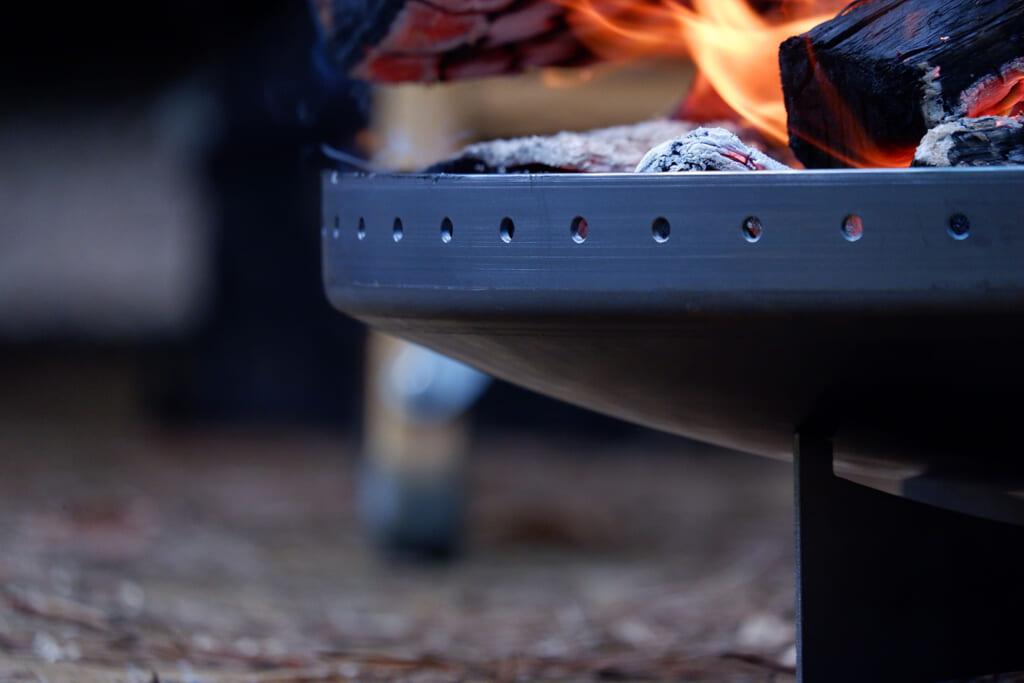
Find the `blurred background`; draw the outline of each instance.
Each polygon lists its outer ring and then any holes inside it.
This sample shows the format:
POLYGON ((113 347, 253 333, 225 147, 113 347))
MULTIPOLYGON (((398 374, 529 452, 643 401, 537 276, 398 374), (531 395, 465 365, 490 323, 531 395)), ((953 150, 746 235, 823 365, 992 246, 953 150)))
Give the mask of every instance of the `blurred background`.
POLYGON ((34 680, 274 680, 571 678, 594 679, 778 680, 792 675, 791 493, 788 466, 655 434, 499 383, 465 380, 477 388, 426 420, 413 403, 389 395, 382 380, 410 362, 401 343, 375 336, 326 304, 319 275, 319 173, 338 164, 323 156, 322 143, 388 170, 421 169, 475 140, 633 122, 663 114, 677 105, 693 73, 683 62, 647 62, 624 68, 562 69, 441 86, 367 86, 333 69, 305 3, 188 3, 110 8, 108 17, 73 2, 22 9, 4 27, 0 129, 0 678, 34 680))

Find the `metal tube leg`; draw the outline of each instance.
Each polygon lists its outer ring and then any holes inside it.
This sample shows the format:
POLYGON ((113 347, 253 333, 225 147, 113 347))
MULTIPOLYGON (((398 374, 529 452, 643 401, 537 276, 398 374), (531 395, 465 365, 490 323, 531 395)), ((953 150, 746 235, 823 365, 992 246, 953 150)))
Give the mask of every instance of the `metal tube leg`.
POLYGON ((796 436, 794 455, 796 508, 796 575, 798 680, 807 683, 857 681, 940 681, 1024 669, 1024 528, 971 517, 879 492, 834 476, 831 441, 805 432, 796 436))

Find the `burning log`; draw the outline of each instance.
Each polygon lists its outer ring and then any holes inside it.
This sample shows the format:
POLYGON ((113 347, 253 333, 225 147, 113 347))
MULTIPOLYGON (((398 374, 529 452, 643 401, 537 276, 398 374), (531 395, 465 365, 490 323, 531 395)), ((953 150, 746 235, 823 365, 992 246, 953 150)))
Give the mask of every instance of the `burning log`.
POLYGON ((702 128, 657 145, 645 155, 635 170, 637 172, 728 171, 787 170, 791 168, 757 150, 746 145, 733 133, 722 128, 702 128))
POLYGON ((1024 3, 1001 0, 857 0, 833 19, 783 43, 779 54, 791 149, 807 167, 898 166, 909 164, 919 141, 929 129, 952 119, 1018 114, 1024 99, 1024 3))
POLYGON ((379 82, 429 82, 514 73, 538 66, 583 64, 594 58, 570 30, 566 18, 568 10, 562 4, 541 0, 385 0, 374 2, 358 0, 314 0, 318 18, 328 42, 332 57, 342 70, 356 77, 379 82))
POLYGON ((915 154, 913 165, 938 167, 961 166, 995 166, 1024 164, 1024 119, 991 116, 971 119, 962 119, 941 124, 928 132, 922 140, 915 154))
POLYGON ((591 172, 631 172, 651 148, 666 140, 694 131, 696 124, 682 121, 659 119, 636 124, 617 126, 584 132, 563 132, 550 136, 536 136, 480 142, 467 147, 457 156, 434 165, 427 172, 440 173, 591 172))

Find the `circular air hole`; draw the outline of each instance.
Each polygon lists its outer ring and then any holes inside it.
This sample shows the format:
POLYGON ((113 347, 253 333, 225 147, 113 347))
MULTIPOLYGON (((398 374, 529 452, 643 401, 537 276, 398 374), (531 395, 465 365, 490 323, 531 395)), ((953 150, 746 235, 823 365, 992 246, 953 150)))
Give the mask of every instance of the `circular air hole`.
POLYGON ((573 241, 577 243, 582 243, 587 239, 589 231, 589 225, 586 219, 581 216, 576 216, 572 221, 570 228, 570 231, 573 241))
POLYGON ((515 229, 515 225, 511 218, 505 217, 501 220, 500 227, 500 238, 506 243, 510 243, 514 237, 515 229))
POLYGON ((654 240, 659 243, 667 242, 670 236, 671 228, 669 221, 663 217, 657 217, 652 224, 652 235, 654 240))
POLYGON ((761 237, 763 233, 763 225, 761 219, 756 216, 749 216, 743 220, 741 227, 742 233, 745 239, 750 242, 757 242, 761 237))
POLYGON ((949 220, 948 231, 951 237, 957 240, 963 240, 968 237, 970 230, 970 221, 968 217, 961 213, 956 213, 951 216, 949 220))
POLYGON ((357 238, 362 241, 366 236, 366 227, 364 217, 359 217, 357 225, 357 238))
POLYGON ((396 243, 401 241, 404 235, 404 230, 402 222, 400 218, 396 217, 393 223, 393 238, 396 243))
POLYGON ((441 231, 441 239, 443 243, 450 243, 453 237, 453 224, 450 218, 446 217, 442 220, 440 229, 441 231))
POLYGON ((862 219, 858 215, 852 214, 845 217, 841 226, 841 231, 845 239, 852 242, 859 240, 863 236, 864 228, 862 219))

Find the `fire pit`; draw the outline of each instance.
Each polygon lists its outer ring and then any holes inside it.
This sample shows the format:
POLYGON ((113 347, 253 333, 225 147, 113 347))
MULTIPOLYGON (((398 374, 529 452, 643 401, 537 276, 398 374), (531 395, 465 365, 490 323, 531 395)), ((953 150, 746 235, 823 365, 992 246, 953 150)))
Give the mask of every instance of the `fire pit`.
MULTIPOLYGON (((938 680, 1024 668, 1019 629, 999 617, 1024 609, 1024 592, 1014 567, 1024 558, 1024 460, 1016 456, 1019 395, 1024 376, 1023 166, 1024 130, 1023 12, 1014 3, 910 0, 787 2, 562 0, 553 3, 445 2, 394 4, 392 21, 364 23, 360 40, 342 42, 342 63, 379 80, 435 80, 636 53, 688 54, 698 68, 698 81, 676 117, 704 122, 724 111, 725 127, 744 127, 755 145, 817 170, 783 171, 716 133, 700 132, 716 159, 646 156, 640 170, 747 167, 757 172, 673 174, 324 175, 323 238, 325 288, 334 306, 367 322, 544 393, 637 423, 771 457, 795 459, 797 499, 797 582, 799 675, 803 681, 938 680), (445 38, 417 41, 417 25, 445 38), (905 168, 915 166, 1000 165, 992 168, 905 168)), ((469 153, 444 169, 588 170, 588 156, 549 154, 484 163, 469 153)), ((675 139, 665 149, 689 149, 693 140, 675 139)))
POLYGON ((851 424, 836 445, 841 458, 863 455, 923 462, 948 450, 947 436, 931 450, 869 447, 867 413, 897 386, 928 391, 927 407, 909 399, 900 414, 915 413, 900 431, 916 431, 916 419, 931 414, 937 426, 964 428, 982 393, 1004 400, 999 388, 1014 392, 1024 366, 1016 347, 1024 330, 1017 320, 1024 307, 1024 237, 1017 220, 1024 211, 1024 168, 665 175, 375 176, 325 175, 323 238, 326 287, 333 305, 372 324, 409 337, 530 388, 634 422, 768 456, 789 457, 793 432, 827 402, 851 424))
POLYGON ((994 605, 1024 607, 1013 560, 1022 536, 1018 529, 879 493, 832 475, 838 474, 937 505, 1005 521, 1022 521, 1018 500, 1004 494, 1020 486, 1020 465, 1012 450, 1023 370, 1024 236, 1018 224, 1024 209, 1024 169, 919 169, 718 174, 456 176, 324 174, 322 247, 326 290, 334 306, 368 323, 459 358, 506 379, 589 408, 669 431, 773 457, 789 457, 797 447, 801 669, 806 680, 891 680, 947 677, 1023 668, 1016 633, 994 618, 994 605))

